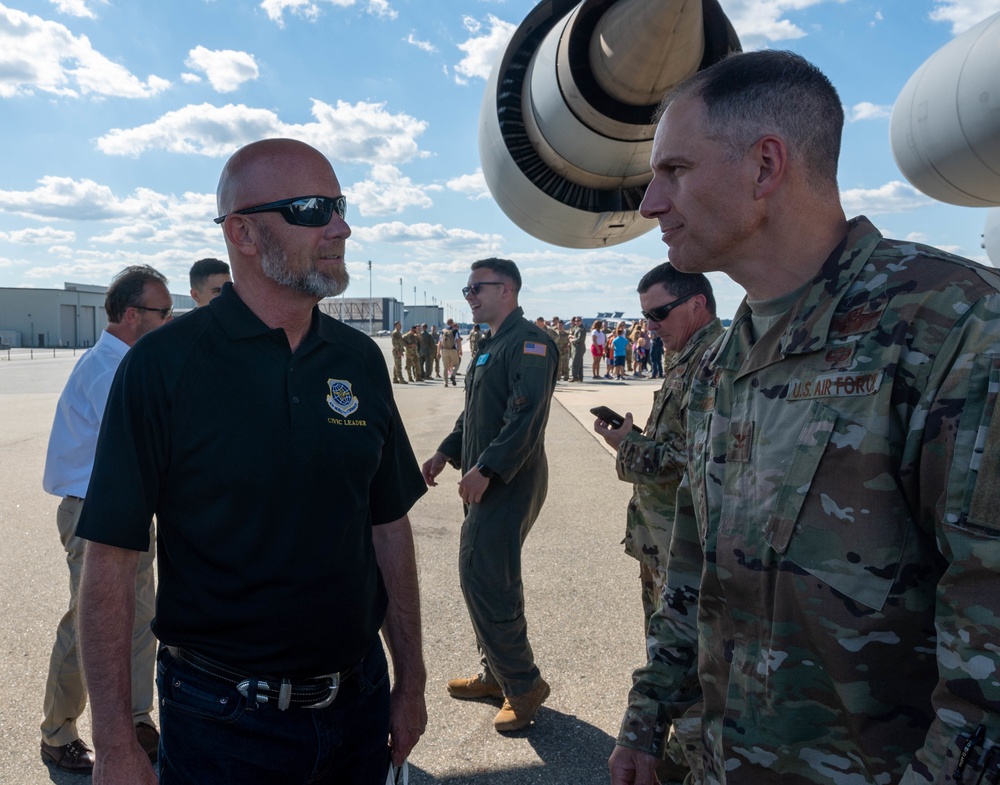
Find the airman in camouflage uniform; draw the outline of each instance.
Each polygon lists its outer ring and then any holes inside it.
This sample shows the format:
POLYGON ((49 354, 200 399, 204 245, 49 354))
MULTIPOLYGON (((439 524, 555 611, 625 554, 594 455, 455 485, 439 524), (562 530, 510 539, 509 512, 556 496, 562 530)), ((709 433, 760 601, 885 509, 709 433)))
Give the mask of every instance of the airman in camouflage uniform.
POLYGON ((417 330, 417 326, 413 325, 410 330, 402 338, 406 354, 406 369, 409 381, 422 381, 422 371, 418 352, 418 348, 420 339, 417 330))
POLYGON ((570 382, 584 382, 584 357, 586 353, 587 330, 583 323, 582 317, 576 316, 572 318, 571 333, 571 367, 570 382))
POLYGON ((405 348, 400 322, 394 322, 393 330, 391 334, 393 365, 393 383, 407 384, 407 381, 403 378, 402 365, 402 359, 405 353, 405 348))
POLYGON ((616 452, 616 469, 619 479, 633 484, 634 492, 627 509, 624 545, 626 553, 639 561, 644 633, 657 604, 664 581, 666 560, 673 526, 676 494, 686 463, 686 410, 691 381, 701 356, 723 333, 722 323, 715 315, 715 301, 711 285, 706 276, 679 273, 667 262, 648 272, 640 282, 638 288, 643 308, 654 315, 666 306, 666 312, 659 321, 652 319, 650 325, 673 351, 660 389, 655 393, 653 406, 642 433, 633 430, 631 416, 616 430, 598 419, 593 427, 616 452))
POLYGON ((478 348, 479 342, 482 336, 482 331, 479 324, 473 324, 467 339, 468 343, 470 360, 467 370, 472 367, 478 348))
POLYGON ((553 323, 553 329, 554 339, 559 353, 558 378, 564 381, 569 381, 570 343, 570 333, 566 331, 563 321, 556 318, 553 323))
POLYGON ((611 764, 613 784, 647 777, 670 720, 704 769, 694 781, 740 785, 747 783, 974 783, 995 781, 1000 739, 1000 416, 994 417, 1000 382, 1000 273, 916 243, 885 240, 865 217, 845 221, 836 190, 836 160, 843 115, 839 96, 822 74, 791 53, 763 51, 729 57, 683 84, 659 124, 652 154, 654 176, 643 201, 642 214, 659 220, 678 269, 724 269, 749 293, 724 338, 706 355, 693 383, 688 411, 688 470, 680 490, 663 599, 649 626, 649 661, 637 673, 611 764), (677 187, 675 166, 683 149, 684 191, 677 187), (703 190, 710 182, 727 183, 727 189, 703 190))
MULTIPOLYGON (((593 427, 616 452, 616 470, 621 480, 633 483, 634 491, 627 509, 624 546, 626 553, 638 560, 644 618, 643 637, 659 601, 666 576, 666 564, 673 527, 677 489, 684 471, 686 458, 686 411, 690 385, 701 356, 724 332, 717 315, 711 284, 704 275, 679 273, 667 262, 649 271, 638 284, 641 308, 651 316, 649 327, 674 349, 670 364, 643 431, 639 433, 633 429, 631 413, 626 414, 624 423, 618 429, 598 419, 593 427)), ((657 774, 662 782, 683 780, 688 768, 679 742, 668 740, 664 761, 657 766, 657 774)))

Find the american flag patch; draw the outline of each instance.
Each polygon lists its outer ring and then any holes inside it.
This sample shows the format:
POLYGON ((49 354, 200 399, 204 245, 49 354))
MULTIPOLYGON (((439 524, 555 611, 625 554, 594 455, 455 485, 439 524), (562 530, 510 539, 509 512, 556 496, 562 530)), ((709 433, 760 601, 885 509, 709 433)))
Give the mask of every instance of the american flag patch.
POLYGON ((524 354, 534 355, 543 357, 546 356, 547 351, 547 347, 544 343, 540 343, 532 341, 525 341, 523 351, 524 354))

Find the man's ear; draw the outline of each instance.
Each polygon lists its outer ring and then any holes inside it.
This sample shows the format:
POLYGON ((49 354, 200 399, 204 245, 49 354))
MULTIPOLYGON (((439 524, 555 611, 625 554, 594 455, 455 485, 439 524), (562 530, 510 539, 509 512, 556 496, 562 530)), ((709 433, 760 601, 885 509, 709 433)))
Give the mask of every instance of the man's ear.
POLYGON ((240 215, 231 215, 224 223, 224 232, 227 240, 245 256, 255 256, 258 252, 257 240, 253 231, 251 221, 240 215))
POLYGON ((754 194, 757 199, 768 197, 784 181, 788 173, 788 149, 783 139, 773 135, 767 135, 756 141, 751 154, 755 163, 757 171, 754 194))

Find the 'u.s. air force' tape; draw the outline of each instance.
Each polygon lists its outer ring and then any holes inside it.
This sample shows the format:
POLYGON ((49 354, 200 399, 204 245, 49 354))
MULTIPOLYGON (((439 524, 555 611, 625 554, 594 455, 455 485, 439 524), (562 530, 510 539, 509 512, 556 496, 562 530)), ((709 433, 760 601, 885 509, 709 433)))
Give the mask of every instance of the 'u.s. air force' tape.
POLYGON ((804 400, 818 398, 863 396, 877 394, 884 376, 884 370, 867 372, 839 372, 820 375, 810 379, 794 379, 789 381, 787 400, 804 400))

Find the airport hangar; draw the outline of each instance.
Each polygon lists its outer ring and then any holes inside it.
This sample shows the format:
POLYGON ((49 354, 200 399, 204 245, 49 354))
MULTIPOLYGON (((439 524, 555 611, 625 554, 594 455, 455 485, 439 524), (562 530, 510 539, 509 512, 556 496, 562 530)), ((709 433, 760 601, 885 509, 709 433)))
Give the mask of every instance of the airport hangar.
MULTIPOLYGON (((104 306, 107 286, 66 282, 63 289, 11 288, 0 287, 0 348, 30 348, 59 347, 64 348, 86 348, 94 345, 108 322, 104 306)), ((405 330, 413 323, 444 324, 443 308, 439 306, 405 306, 394 298, 360 298, 339 297, 323 299, 320 304, 321 310, 363 332, 375 334, 391 330, 394 321, 402 321, 405 330)), ((171 293, 176 316, 195 307, 194 300, 187 294, 171 293)))

